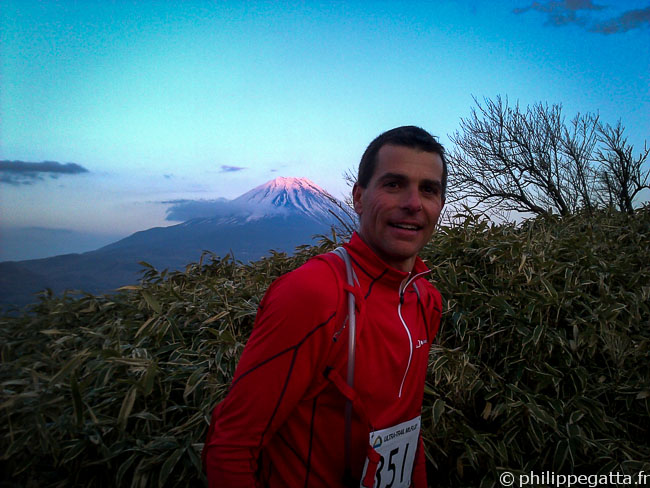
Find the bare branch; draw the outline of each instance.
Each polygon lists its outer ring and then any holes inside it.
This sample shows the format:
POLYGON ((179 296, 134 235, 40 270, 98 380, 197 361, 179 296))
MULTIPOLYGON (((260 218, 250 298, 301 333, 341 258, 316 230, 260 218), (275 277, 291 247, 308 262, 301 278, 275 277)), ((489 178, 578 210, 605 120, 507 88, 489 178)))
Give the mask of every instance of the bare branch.
POLYGON ((555 213, 565 215, 584 210, 591 214, 596 208, 615 203, 621 210, 632 211, 634 198, 650 181, 649 171, 643 171, 642 167, 650 152, 647 148, 635 159, 632 155, 632 147, 628 145, 620 123, 616 127, 602 126, 597 115, 579 114, 566 123, 560 105, 536 104, 523 110, 517 104, 510 106, 506 98, 497 97, 480 102, 475 98, 476 107, 472 108, 470 116, 460 120, 460 129, 450 137, 455 146, 450 153, 450 194, 448 201, 456 202, 471 198, 472 204, 505 211, 531 212, 538 215, 555 213))
POLYGON ((603 192, 607 194, 610 203, 615 202, 620 210, 632 214, 634 210, 633 202, 638 193, 644 189, 650 188, 650 168, 643 168, 650 153, 650 149, 646 144, 636 159, 633 154, 633 146, 629 145, 624 134, 625 130, 620 121, 615 126, 598 124, 598 137, 603 146, 596 152, 596 158, 599 164, 598 173, 599 182, 603 192))

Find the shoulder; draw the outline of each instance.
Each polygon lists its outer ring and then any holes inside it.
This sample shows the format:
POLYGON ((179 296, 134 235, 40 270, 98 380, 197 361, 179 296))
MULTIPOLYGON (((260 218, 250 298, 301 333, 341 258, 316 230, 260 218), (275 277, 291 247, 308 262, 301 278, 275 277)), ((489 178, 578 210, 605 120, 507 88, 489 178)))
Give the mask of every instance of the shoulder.
POLYGON ((439 291, 435 286, 435 285, 425 278, 417 281, 417 286, 421 288, 421 292, 420 293, 426 297, 424 301, 429 309, 433 312, 442 313, 442 299, 441 295, 439 291))
POLYGON ((415 272, 424 274, 416 282, 417 286, 421 289, 420 293, 426 296, 425 303, 432 308, 436 309, 441 313, 442 307, 442 301, 441 294, 432 282, 428 279, 431 275, 431 269, 429 269, 426 263, 419 257, 417 257, 414 267, 415 272))
POLYGON ((339 269, 343 264, 338 257, 330 254, 324 254, 312 258, 300 267, 283 275, 274 281, 268 291, 261 304, 263 308, 270 300, 282 305, 292 305, 301 308, 323 308, 329 310, 336 310, 342 299, 343 290, 342 273, 339 269))
POLYGON ((421 301, 425 309, 425 321, 427 328, 427 337, 430 342, 437 334, 441 324, 442 316, 442 300, 440 292, 437 289, 431 282, 426 279, 419 279, 417 283, 421 301))

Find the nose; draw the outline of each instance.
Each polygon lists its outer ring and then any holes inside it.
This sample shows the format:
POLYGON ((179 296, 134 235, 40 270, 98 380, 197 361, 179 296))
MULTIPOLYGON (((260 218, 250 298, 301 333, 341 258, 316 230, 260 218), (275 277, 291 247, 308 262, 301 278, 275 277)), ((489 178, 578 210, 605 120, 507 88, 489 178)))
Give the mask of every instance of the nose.
POLYGON ((409 187, 406 191, 404 195, 404 199, 402 203, 402 207, 410 213, 416 213, 422 209, 422 202, 420 193, 418 188, 413 188, 409 187))

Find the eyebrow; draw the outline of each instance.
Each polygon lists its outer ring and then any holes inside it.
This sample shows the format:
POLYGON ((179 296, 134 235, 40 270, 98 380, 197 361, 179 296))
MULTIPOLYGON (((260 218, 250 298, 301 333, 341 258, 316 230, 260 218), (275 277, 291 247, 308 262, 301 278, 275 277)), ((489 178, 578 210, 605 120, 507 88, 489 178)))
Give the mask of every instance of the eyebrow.
POLYGON ((407 177, 405 175, 397 173, 385 173, 379 178, 379 182, 383 183, 384 182, 388 180, 407 181, 407 177))
MULTIPOLYGON (((379 178, 379 183, 385 182, 389 180, 392 180, 400 182, 405 182, 409 180, 405 175, 398 173, 386 173, 379 178)), ((420 186, 425 185, 430 185, 438 189, 442 189, 442 182, 435 180, 425 179, 420 182, 420 186)))

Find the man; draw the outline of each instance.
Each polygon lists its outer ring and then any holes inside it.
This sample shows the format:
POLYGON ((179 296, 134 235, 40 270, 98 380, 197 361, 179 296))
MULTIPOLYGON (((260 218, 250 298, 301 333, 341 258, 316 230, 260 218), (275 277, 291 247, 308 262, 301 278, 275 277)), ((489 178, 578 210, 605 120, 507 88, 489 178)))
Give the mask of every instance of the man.
POLYGON ((444 204, 447 171, 443 147, 423 129, 407 125, 382 133, 367 148, 360 162, 357 182, 353 188, 353 205, 361 223, 342 254, 328 253, 312 259, 304 265, 274 281, 260 304, 254 329, 239 362, 228 396, 215 408, 203 455, 210 487, 328 487, 359 486, 426 487, 425 459, 420 431, 420 415, 430 345, 439 327, 441 311, 440 293, 424 278, 428 270, 417 254, 430 239, 444 204), (350 317, 349 296, 354 296, 354 313, 350 317), (348 279, 346 260, 355 279, 348 279))

